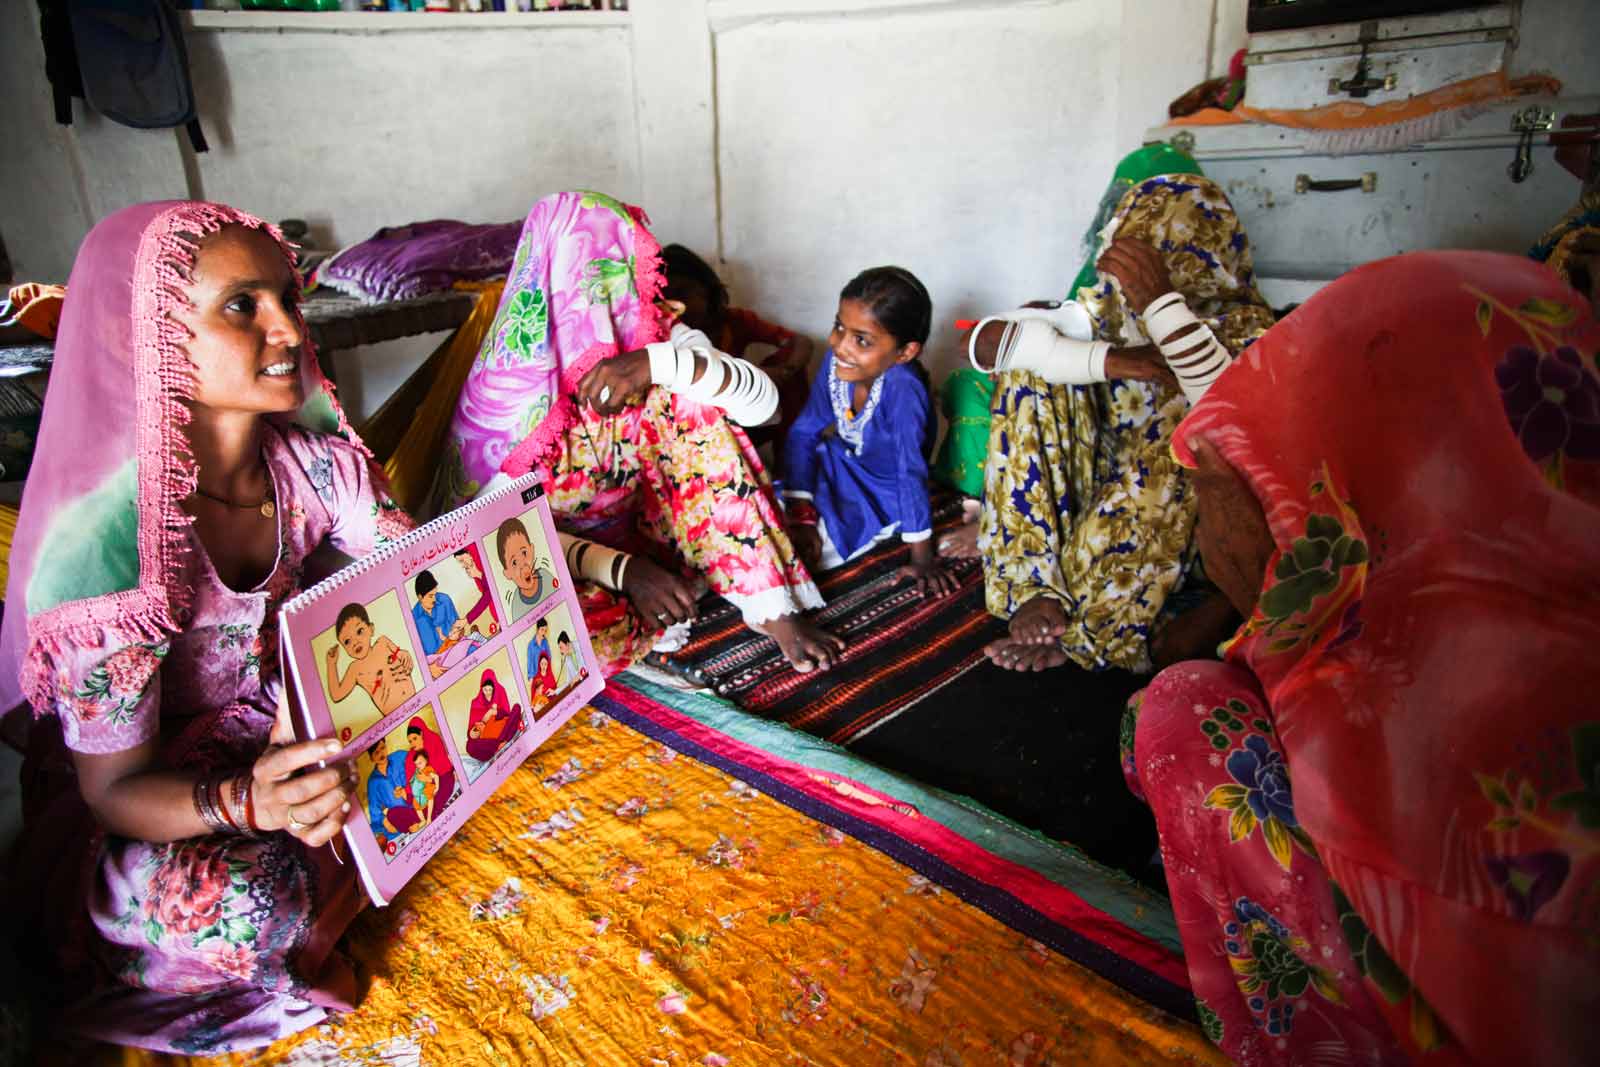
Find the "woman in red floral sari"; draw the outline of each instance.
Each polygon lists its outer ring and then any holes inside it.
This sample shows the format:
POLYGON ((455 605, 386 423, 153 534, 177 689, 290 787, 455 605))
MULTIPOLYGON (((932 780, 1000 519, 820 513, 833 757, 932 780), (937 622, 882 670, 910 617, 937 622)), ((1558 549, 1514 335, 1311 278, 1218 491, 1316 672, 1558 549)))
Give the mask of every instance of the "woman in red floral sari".
POLYGON ((1184 663, 1162 672, 1132 705, 1122 736, 1129 781, 1152 805, 1194 989, 1208 1033, 1239 1064, 1572 1064, 1592 1061, 1600 999, 1600 586, 1600 334, 1586 302, 1547 270, 1521 259, 1481 253, 1419 253, 1366 266, 1330 286, 1250 347, 1181 425, 1174 446, 1200 489, 1199 541, 1209 574, 1248 619, 1218 663, 1184 663))

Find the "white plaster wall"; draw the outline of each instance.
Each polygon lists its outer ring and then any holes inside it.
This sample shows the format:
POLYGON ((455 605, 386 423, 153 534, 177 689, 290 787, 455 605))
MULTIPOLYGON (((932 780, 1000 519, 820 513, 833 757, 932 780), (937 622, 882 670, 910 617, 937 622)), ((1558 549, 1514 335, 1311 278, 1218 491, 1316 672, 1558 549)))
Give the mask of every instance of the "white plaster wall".
POLYGON ((39 41, 37 7, 28 3, 0 3, 0 98, 6 102, 0 109, 0 228, 18 278, 65 281, 79 242, 92 224, 118 195, 159 196, 173 193, 161 179, 163 154, 176 158, 172 131, 134 131, 100 119, 76 105, 79 126, 67 129, 55 123, 52 97, 44 73, 44 56, 39 41))
POLYGON ((20 275, 64 280, 77 245, 92 222, 127 204, 160 197, 198 196, 221 200, 272 219, 304 216, 320 240, 355 241, 383 225, 439 216, 502 222, 520 218, 539 194, 584 183, 627 197, 641 196, 631 33, 627 25, 548 30, 456 30, 400 33, 192 31, 187 38, 196 94, 211 151, 192 157, 180 132, 131 130, 103 120, 77 102, 73 127, 55 125, 33 4, 0 3, 0 88, 8 105, 0 111, 0 226, 20 275))
POLYGON ((193 32, 189 36, 191 64, 211 151, 196 156, 200 195, 234 204, 269 218, 302 217, 313 224, 315 236, 342 244, 360 240, 381 226, 428 218, 503 221, 519 220, 539 195, 576 185, 600 188, 628 198, 640 193, 630 34, 622 27, 581 29, 362 33, 193 32))
POLYGON ((1540 72, 1554 74, 1563 81, 1563 96, 1600 94, 1600 64, 1595 61, 1600 45, 1600 3, 1595 0, 1525 0, 1521 13, 1517 48, 1513 51, 1509 66, 1512 75, 1540 72))
POLYGON ((892 261, 915 272, 935 299, 935 330, 926 359, 936 380, 959 359, 952 322, 1038 297, 1060 297, 1082 261, 1080 242, 1115 163, 1165 111, 1167 101, 1204 77, 1212 5, 1194 0, 1068 0, 1064 2, 908 6, 904 11, 851 10, 806 14, 771 1, 753 5, 751 18, 713 20, 724 272, 737 300, 796 330, 822 339, 832 321, 838 290, 857 270, 892 261))
MULTIPOLYGON (((126 130, 83 112, 70 130, 54 126, 32 4, 0 2, 0 230, 22 277, 63 278, 91 221, 127 203, 159 196, 204 195, 273 217, 306 217, 320 242, 357 240, 378 227, 419 218, 516 219, 541 192, 576 185, 595 186, 644 204, 663 240, 682 240, 724 265, 735 299, 818 339, 825 335, 839 287, 862 266, 897 261, 923 276, 938 303, 929 363, 937 376, 957 361, 951 320, 1061 292, 1082 259, 1081 236, 1112 166, 1163 118, 1170 99, 1222 67, 1243 38, 1245 0, 637 0, 627 22, 562 29, 449 29, 391 33, 195 31, 190 56, 212 152, 190 158, 179 132, 126 130)), ((1600 4, 1587 0, 1526 0, 1517 69, 1554 69, 1573 91, 1597 91, 1582 49, 1600 34, 1600 4)), ((357 414, 371 410, 433 344, 427 339, 341 355, 339 366, 357 414)))

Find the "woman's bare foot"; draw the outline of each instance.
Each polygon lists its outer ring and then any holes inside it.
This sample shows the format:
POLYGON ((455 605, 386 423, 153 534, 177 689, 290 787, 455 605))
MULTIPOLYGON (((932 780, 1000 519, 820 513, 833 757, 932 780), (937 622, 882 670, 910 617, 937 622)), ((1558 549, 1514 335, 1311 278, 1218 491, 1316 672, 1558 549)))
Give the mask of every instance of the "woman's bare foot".
POLYGON ((1064 665, 1069 659, 1059 643, 1052 645, 1037 645, 1025 644, 1010 636, 992 643, 985 648, 985 653, 994 664, 1005 669, 1020 671, 1040 671, 1064 665))
POLYGON ((1010 637, 1019 644, 1038 646, 1056 645, 1067 630, 1067 619, 1062 604, 1052 596, 1040 595, 1028 601, 1014 613, 1009 625, 1010 637))
POLYGON ((1168 621, 1150 642, 1150 655, 1156 671, 1176 663, 1191 659, 1214 658, 1218 644, 1228 639, 1240 623, 1240 617, 1226 597, 1218 591, 1194 607, 1168 621))
POLYGON ((774 639, 785 657, 798 673, 828 670, 844 651, 845 644, 842 639, 823 630, 798 614, 792 614, 779 617, 751 628, 774 639))
POLYGON ((1067 628, 1066 615, 1060 602, 1051 596, 1040 595, 1027 602, 1015 612, 1010 622, 1008 636, 986 646, 985 653, 997 666, 1018 671, 1039 671, 1063 665, 1069 660, 1059 641, 1067 628))

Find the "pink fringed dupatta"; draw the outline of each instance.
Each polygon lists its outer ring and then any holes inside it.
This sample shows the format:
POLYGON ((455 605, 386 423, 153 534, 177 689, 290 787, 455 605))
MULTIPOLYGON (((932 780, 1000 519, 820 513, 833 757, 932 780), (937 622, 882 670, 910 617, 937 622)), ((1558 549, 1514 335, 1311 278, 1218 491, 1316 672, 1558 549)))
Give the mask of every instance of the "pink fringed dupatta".
MULTIPOLYGON (((24 697, 42 714, 52 707, 51 653, 65 642, 98 646, 111 634, 132 641, 155 641, 181 628, 193 592, 176 579, 189 546, 189 517, 180 502, 194 491, 197 470, 185 434, 195 377, 185 349, 190 334, 173 313, 186 305, 186 288, 199 240, 230 225, 268 231, 292 262, 291 250, 275 227, 235 209, 211 203, 172 201, 133 205, 102 220, 83 241, 70 278, 35 458, 29 475, 13 545, 0 650, 0 708, 13 709, 24 697)), ((315 428, 340 432, 359 445, 306 341, 300 363, 308 400, 299 418, 315 428)))

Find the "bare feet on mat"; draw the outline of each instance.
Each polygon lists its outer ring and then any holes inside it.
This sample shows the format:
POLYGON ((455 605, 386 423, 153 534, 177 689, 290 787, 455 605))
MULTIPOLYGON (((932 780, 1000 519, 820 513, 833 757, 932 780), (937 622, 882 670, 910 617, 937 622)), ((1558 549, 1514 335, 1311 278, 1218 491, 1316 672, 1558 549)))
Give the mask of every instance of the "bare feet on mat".
POLYGON ((800 615, 792 614, 779 617, 762 624, 751 626, 755 630, 774 639, 785 657, 797 672, 806 673, 830 669, 843 653, 845 644, 843 640, 821 629, 800 615))
POLYGON ((1229 638, 1240 623, 1239 616, 1225 596, 1219 592, 1168 621, 1150 642, 1150 654, 1156 671, 1186 660, 1215 658, 1218 645, 1229 638))
POLYGON ((1056 645, 1067 629, 1067 619, 1062 604, 1052 596, 1040 595, 1028 601, 1014 613, 1009 625, 1009 634, 1013 640, 1024 645, 1043 646, 1056 645))
POLYGON ((1006 669, 1025 671, 1039 671, 1062 665, 1069 659, 1059 642, 1068 627, 1062 604, 1053 597, 1040 595, 1025 603, 1011 618, 1008 636, 986 646, 985 653, 996 665, 1006 669))
POLYGON ((1069 658, 1058 643, 1051 645, 1037 645, 1025 644, 1010 636, 987 645, 984 652, 995 665, 1005 669, 1019 671, 1041 671, 1064 665, 1069 658))

